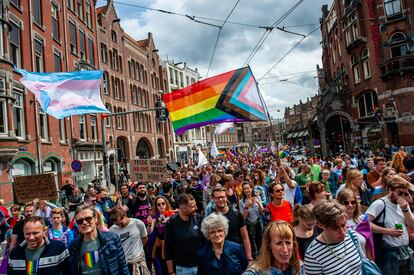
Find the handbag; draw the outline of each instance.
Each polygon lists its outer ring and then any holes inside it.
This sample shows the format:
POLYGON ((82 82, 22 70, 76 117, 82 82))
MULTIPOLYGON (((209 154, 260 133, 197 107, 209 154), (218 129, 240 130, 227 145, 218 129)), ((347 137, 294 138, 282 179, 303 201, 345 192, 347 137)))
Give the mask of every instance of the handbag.
MULTIPOLYGON (((383 234, 379 233, 373 233, 374 248, 375 256, 375 262, 377 263, 381 263, 383 259, 382 260, 383 255, 382 250, 382 246, 383 234)), ((382 199, 378 199, 383 202, 384 206, 383 210, 379 213, 379 215, 371 222, 380 227, 385 227, 384 221, 385 223, 386 209, 386 204, 384 200, 382 199), (382 221, 379 220, 381 219, 382 221)))
POLYGON ((380 270, 374 261, 369 260, 365 255, 362 255, 362 254, 359 247, 359 243, 357 244, 356 240, 355 240, 353 235, 349 230, 348 233, 349 234, 352 241, 357 250, 361 260, 361 271, 362 275, 380 275, 382 274, 380 270))

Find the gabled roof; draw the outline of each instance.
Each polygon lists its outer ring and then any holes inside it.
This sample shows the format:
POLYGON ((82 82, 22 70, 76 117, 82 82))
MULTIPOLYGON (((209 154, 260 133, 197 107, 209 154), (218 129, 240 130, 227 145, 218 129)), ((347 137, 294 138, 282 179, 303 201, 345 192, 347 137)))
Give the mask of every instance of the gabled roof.
POLYGON ((149 43, 149 39, 148 38, 146 39, 136 41, 138 45, 139 46, 143 48, 144 49, 148 48, 149 43))

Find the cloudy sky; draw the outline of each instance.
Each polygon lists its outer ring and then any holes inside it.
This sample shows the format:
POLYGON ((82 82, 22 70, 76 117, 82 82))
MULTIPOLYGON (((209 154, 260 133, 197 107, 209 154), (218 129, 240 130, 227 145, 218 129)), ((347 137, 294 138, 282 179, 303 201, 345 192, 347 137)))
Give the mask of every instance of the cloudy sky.
MULTIPOLYGON (((246 62, 265 31, 264 27, 272 26, 300 0, 240 0, 236 6, 238 0, 114 0, 118 16, 121 20, 121 25, 127 33, 138 40, 146 38, 148 32, 152 32, 160 57, 178 62, 185 62, 192 68, 197 68, 203 78, 221 73, 242 67, 246 62), (223 26, 209 73, 208 70, 219 31, 218 27, 197 23, 184 16, 195 16, 196 20, 219 26, 223 26), (157 12, 146 8, 157 9, 176 13, 177 15, 157 12), (227 18, 234 7, 234 9, 227 22, 223 25, 223 21, 227 18)), ((299 35, 283 32, 277 29, 272 30, 254 56, 248 63, 259 82, 259 86, 270 113, 273 117, 283 117, 284 108, 292 105, 317 93, 316 65, 321 63, 320 30, 318 29, 307 37, 281 61, 282 57, 303 37, 299 35), (275 65, 274 69, 270 70, 275 65)), ((331 4, 332 0, 304 0, 283 20, 277 26, 296 33, 306 35, 319 26, 322 5, 331 4)), ((107 0, 98 0, 97 6, 103 6, 107 0)))

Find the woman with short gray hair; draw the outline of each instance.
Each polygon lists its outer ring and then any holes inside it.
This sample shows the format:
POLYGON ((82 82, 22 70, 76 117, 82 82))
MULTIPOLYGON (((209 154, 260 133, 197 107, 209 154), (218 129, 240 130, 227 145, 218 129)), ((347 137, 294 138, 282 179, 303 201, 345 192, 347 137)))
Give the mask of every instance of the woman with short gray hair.
POLYGON ((203 234, 209 242, 197 253, 198 263, 198 275, 207 274, 242 274, 249 264, 243 248, 240 244, 230 241, 225 240, 229 227, 227 218, 221 214, 212 213, 204 219, 201 225, 201 230, 203 234))

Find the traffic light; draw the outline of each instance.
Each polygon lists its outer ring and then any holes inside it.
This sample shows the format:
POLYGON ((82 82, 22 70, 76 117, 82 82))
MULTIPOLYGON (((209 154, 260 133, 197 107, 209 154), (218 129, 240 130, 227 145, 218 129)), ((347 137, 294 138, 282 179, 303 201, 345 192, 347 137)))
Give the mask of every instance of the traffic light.
POLYGON ((165 103, 161 100, 155 102, 156 112, 156 117, 158 122, 165 122, 167 119, 169 114, 167 108, 165 107, 165 103))

